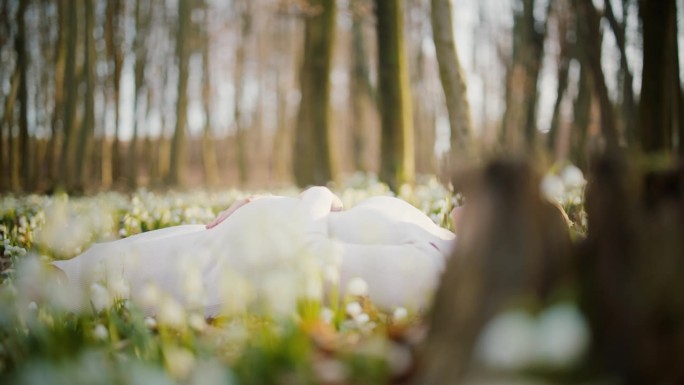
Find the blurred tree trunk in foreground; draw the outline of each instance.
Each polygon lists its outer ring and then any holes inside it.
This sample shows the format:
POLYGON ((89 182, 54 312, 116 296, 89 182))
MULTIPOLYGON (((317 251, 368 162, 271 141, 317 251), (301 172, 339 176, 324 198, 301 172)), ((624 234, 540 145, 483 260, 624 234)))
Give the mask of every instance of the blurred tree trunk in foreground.
MULTIPOLYGON (((639 10, 643 27, 643 62, 642 87, 639 118, 640 117, 639 127, 641 146, 646 153, 652 153, 671 150, 674 146, 673 136, 679 125, 681 89, 680 89, 678 56, 676 4, 675 0, 663 0, 655 1, 639 0, 639 10)), ((679 146, 683 147, 684 138, 679 137, 679 146)))
POLYGON ((378 52, 378 92, 381 120, 381 152, 380 179, 388 184, 392 190, 397 191, 401 184, 414 182, 415 165, 413 116, 409 80, 409 76, 403 34, 403 17, 402 0, 375 0, 376 29, 378 52))
POLYGON ((176 45, 176 56, 178 68, 178 89, 176 107, 176 123, 171 147, 169 173, 168 178, 168 183, 172 185, 182 185, 184 181, 184 173, 186 158, 185 149, 186 143, 185 143, 187 119, 187 97, 189 54, 189 48, 187 45, 187 39, 189 30, 191 7, 190 0, 179 0, 178 5, 178 27, 176 45))
POLYGON ((331 132, 330 111, 330 74, 335 28, 335 0, 312 0, 306 17, 304 51, 300 77, 300 84, 301 98, 295 136, 294 155, 293 161, 295 181, 301 187, 314 184, 325 184, 334 179, 334 168, 332 150, 330 143, 331 132))
POLYGON ((622 157, 602 157, 595 162, 590 175, 585 207, 589 218, 587 239, 578 253, 579 273, 582 304, 593 336, 591 353, 587 360, 594 370, 616 376, 619 383, 630 384, 652 384, 683 383, 684 375, 681 359, 684 354, 684 303, 681 298, 684 287, 684 239, 681 235, 684 231, 684 166, 669 170, 643 173, 637 171, 622 157))
POLYGON ((442 86, 444 92, 449 119, 451 136, 450 141, 451 146, 450 155, 450 167, 454 169, 456 158, 466 160, 472 151, 470 106, 468 101, 466 85, 456 47, 454 37, 451 0, 431 0, 431 15, 433 35, 442 86))
POLYGON ((461 182, 467 202, 460 223, 464 225, 456 229, 459 239, 458 246, 449 260, 433 304, 429 331, 415 384, 459 384, 468 367, 479 334, 488 321, 506 306, 529 296, 543 303, 560 279, 569 273, 570 239, 568 226, 563 211, 540 196, 539 179, 530 165, 523 162, 498 160, 461 182))

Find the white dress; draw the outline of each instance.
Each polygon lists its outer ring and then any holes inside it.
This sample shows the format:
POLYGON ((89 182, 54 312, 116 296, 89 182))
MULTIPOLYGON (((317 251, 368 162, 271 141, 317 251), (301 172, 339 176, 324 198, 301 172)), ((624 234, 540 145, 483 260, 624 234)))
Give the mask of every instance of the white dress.
POLYGON ((145 294, 153 286, 188 308, 202 308, 206 316, 213 316, 255 292, 235 284, 239 281, 252 288, 264 286, 282 296, 296 285, 305 292, 310 285, 301 273, 333 266, 339 277, 339 286, 343 291, 351 279, 362 278, 368 285, 368 294, 376 306, 388 310, 400 306, 416 309, 425 308, 438 281, 455 237, 453 233, 436 225, 420 211, 402 200, 389 197, 375 197, 363 201, 349 210, 331 213, 331 207, 336 198, 326 187, 313 187, 302 194, 301 198, 267 197, 256 200, 240 208, 215 228, 206 229, 204 225, 183 225, 147 232, 116 241, 96 244, 74 259, 52 262, 65 273, 70 284, 88 290, 94 282, 102 282, 111 287, 122 281, 128 285, 131 297, 150 315, 158 311, 153 304, 145 303, 145 294))

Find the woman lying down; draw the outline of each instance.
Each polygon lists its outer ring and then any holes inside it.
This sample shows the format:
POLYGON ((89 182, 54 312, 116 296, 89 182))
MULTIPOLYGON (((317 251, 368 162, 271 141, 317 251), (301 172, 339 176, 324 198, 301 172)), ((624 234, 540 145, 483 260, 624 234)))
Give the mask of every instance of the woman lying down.
POLYGON ((293 310, 298 298, 305 297, 320 299, 325 297, 325 292, 340 289, 342 296, 350 281, 367 283, 367 294, 376 306, 386 310, 401 307, 418 310, 426 307, 443 271, 455 237, 453 233, 436 225, 422 212, 400 199, 389 197, 372 197, 345 211, 339 198, 325 187, 312 187, 301 194, 300 198, 274 196, 252 197, 237 202, 208 225, 183 225, 148 232, 111 242, 95 244, 85 252, 69 260, 56 261, 51 264, 60 270, 67 286, 87 293, 93 286, 114 289, 123 286, 130 299, 148 314, 155 314, 158 309, 158 298, 172 299, 188 310, 203 311, 207 317, 243 310, 249 301, 267 309, 286 312, 293 310))

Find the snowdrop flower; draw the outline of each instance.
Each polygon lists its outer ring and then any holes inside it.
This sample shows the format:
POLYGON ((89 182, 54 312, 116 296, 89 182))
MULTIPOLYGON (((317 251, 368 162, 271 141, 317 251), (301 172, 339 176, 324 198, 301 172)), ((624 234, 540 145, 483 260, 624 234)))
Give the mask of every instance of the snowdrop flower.
POLYGON ((323 307, 321 311, 320 317, 323 322, 328 324, 332 323, 335 313, 330 308, 324 307, 323 307))
POLYGON ((583 186, 585 182, 584 176, 582 172, 579 168, 575 166, 570 164, 564 168, 562 172, 561 177, 565 185, 571 188, 577 188, 583 186))
POLYGON ((161 302, 161 304, 159 308, 158 319, 160 323, 173 327, 180 328, 185 324, 185 313, 183 307, 174 299, 166 295, 161 302))
POLYGON ((542 179, 540 188, 542 193, 547 199, 561 201, 565 190, 564 186, 563 181, 560 177, 553 175, 547 175, 542 179))
POLYGON ((392 317, 393 321, 396 322, 402 322, 407 319, 408 313, 408 312, 406 308, 402 307, 397 307, 394 311, 392 317))
POLYGON ((98 283, 93 283, 90 287, 90 299, 93 306, 97 312, 99 312, 111 306, 112 302, 109 292, 105 287, 98 283))
POLYGON ((103 341, 109 338, 109 334, 107 329, 104 325, 100 324, 99 324, 94 328, 93 332, 93 336, 97 339, 103 341))
POLYGON ((146 308, 154 309, 158 306, 161 299, 161 293, 159 289, 156 285, 152 284, 147 284, 143 289, 139 297, 141 305, 146 308))
POLYGON ((370 318, 368 314, 364 313, 360 313, 354 317, 354 321, 359 325, 363 325, 370 321, 370 318))
POLYGON ((363 310, 361 306, 358 302, 354 301, 347 304, 346 309, 347 314, 354 318, 363 313, 363 310))
POLYGON ((38 306, 35 301, 31 301, 27 306, 28 310, 32 311, 36 311, 38 310, 38 306))
POLYGON ((110 293, 113 298, 118 299, 130 299, 130 286, 128 282, 124 278, 120 278, 110 285, 110 293))
POLYGON ((368 293, 368 284, 363 279, 359 277, 355 277, 348 282, 347 287, 347 293, 354 296, 366 296, 368 293))
POLYGON ((157 323, 155 319, 155 318, 148 316, 144 318, 144 325, 149 329, 153 329, 157 327, 157 323))
POLYGON ((192 370, 194 365, 195 359, 194 355, 186 349, 177 347, 165 347, 163 350, 166 367, 171 376, 178 379, 184 379, 188 377, 192 370))
POLYGON ((204 317, 196 313, 194 313, 189 316, 188 323, 190 327, 196 331, 201 332, 205 329, 207 325, 205 320, 204 317))

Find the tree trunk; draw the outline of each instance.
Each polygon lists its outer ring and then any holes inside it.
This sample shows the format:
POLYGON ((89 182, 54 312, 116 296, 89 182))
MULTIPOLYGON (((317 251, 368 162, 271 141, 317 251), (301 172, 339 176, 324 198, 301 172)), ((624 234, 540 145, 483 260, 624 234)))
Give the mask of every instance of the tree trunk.
POLYGON ((67 9, 69 6, 68 0, 60 0, 58 3, 58 14, 59 24, 57 36, 58 40, 55 49, 55 63, 54 74, 55 82, 53 111, 51 125, 51 137, 48 143, 47 156, 46 156, 48 176, 51 185, 55 185, 55 180, 59 172, 59 163, 57 157, 58 153, 57 150, 60 139, 58 127, 60 123, 64 128, 64 94, 65 74, 66 68, 65 64, 67 52, 67 42, 68 38, 67 33, 68 28, 67 21, 67 9))
POLYGON ((135 85, 134 91, 133 135, 129 145, 128 167, 127 178, 129 189, 134 190, 138 187, 138 147, 140 111, 140 97, 144 86, 145 88, 145 73, 147 49, 146 48, 146 40, 151 11, 151 5, 138 1, 135 6, 135 18, 136 32, 133 45, 133 49, 135 53, 134 83, 135 85))
POLYGON ((185 134, 187 119, 187 96, 189 51, 186 40, 188 35, 189 29, 191 7, 190 0, 179 0, 178 7, 178 29, 176 45, 176 53, 178 64, 178 90, 176 108, 176 124, 172 142, 171 150, 169 176, 168 182, 172 185, 182 185, 184 181, 185 155, 185 134))
POLYGON ((366 151, 368 138, 366 134, 370 128, 368 126, 368 110, 373 102, 374 97, 369 72, 368 57, 363 28, 363 16, 359 12, 355 12, 352 17, 352 54, 351 93, 352 115, 350 120, 351 130, 352 154, 354 170, 359 171, 368 171, 369 168, 366 151))
POLYGON ((72 4, 68 8, 67 50, 65 80, 64 84, 66 91, 63 116, 64 120, 62 126, 63 135, 62 148, 60 154, 60 165, 61 169, 58 186, 62 188, 69 186, 72 178, 73 162, 72 152, 75 132, 74 126, 76 110, 77 89, 76 78, 76 41, 78 33, 78 26, 77 7, 72 4))
POLYGON ((7 187, 12 191, 17 191, 20 189, 19 178, 19 167, 18 152, 15 144, 13 135, 14 121, 14 113, 20 81, 20 68, 16 66, 10 82, 10 90, 5 99, 4 108, 4 113, 2 121, 2 132, 6 132, 7 137, 8 155, 8 179, 7 187))
MULTIPOLYGON (((467 158, 472 151, 471 133, 472 129, 470 110, 467 94, 466 85, 456 47, 453 32, 452 7, 451 0, 431 0, 431 15, 433 35, 442 86, 444 92, 447 110, 449 118, 451 137, 450 141, 451 147, 449 159, 453 162, 458 158, 467 158)), ((452 167, 456 165, 452 163, 452 167)))
POLYGON ((677 66, 677 41, 676 4, 674 0, 646 1, 642 0, 638 4, 643 27, 643 68, 640 110, 640 138, 642 149, 647 153, 653 153, 663 151, 669 151, 673 146, 673 133, 678 123, 679 104, 674 96, 673 88, 679 89, 679 70, 677 66))
POLYGON ((106 186, 113 182, 115 183, 119 181, 122 173, 120 141, 119 137, 120 127, 120 98, 121 76, 123 65, 123 55, 122 48, 123 40, 122 36, 121 19, 124 12, 124 0, 108 0, 106 12, 105 31, 106 47, 108 62, 112 66, 113 100, 114 104, 115 128, 114 136, 111 145, 111 152, 109 143, 106 139, 102 144, 108 148, 103 149, 103 154, 110 154, 110 156, 103 160, 103 185, 106 186))
POLYGON ((335 27, 335 0, 312 0, 311 3, 313 11, 306 16, 303 62, 300 74, 300 86, 301 96, 295 138, 293 161, 295 181, 301 187, 314 184, 325 184, 334 178, 334 166, 330 143, 331 132, 330 111, 330 86, 329 77, 331 65, 335 27))
POLYGON ((578 84, 578 92, 573 104, 573 125, 571 133, 571 161, 583 170, 588 170, 588 162, 587 139, 589 126, 591 117, 592 93, 591 77, 588 70, 585 66, 581 66, 578 84))
POLYGON ((626 139, 629 144, 636 143, 638 135, 637 136, 636 127, 638 120, 637 114, 638 110, 634 99, 633 84, 633 77, 628 64, 626 50, 626 41, 625 34, 627 18, 627 8, 630 6, 624 0, 622 4, 623 8, 623 20, 622 24, 618 23, 614 13, 611 1, 604 2, 604 16, 608 21, 615 37, 618 49, 620 53, 620 71, 622 87, 622 118, 625 130, 624 134, 626 139))
POLYGON ((538 79, 541 67, 546 29, 546 20, 544 22, 542 31, 537 26, 538 22, 534 16, 535 0, 518 0, 518 10, 514 14, 513 43, 513 51, 512 62, 507 74, 506 101, 506 108, 504 113, 502 137, 506 145, 517 150, 530 149, 536 145, 538 133, 536 120, 538 96, 537 87, 538 79))
POLYGON ((385 182, 395 191, 404 183, 413 183, 415 167, 413 116, 410 91, 409 79, 403 34, 403 15, 402 2, 398 0, 375 0, 375 6, 378 52, 378 85, 381 122, 381 157, 380 178, 385 182))
POLYGON ((234 82, 235 92, 234 109, 233 113, 235 128, 236 161, 238 172, 238 178, 240 185, 245 185, 249 179, 249 156, 247 148, 247 132, 243 123, 242 112, 242 103, 244 88, 244 70, 246 58, 245 45, 251 34, 252 26, 252 16, 250 10, 250 2, 245 0, 234 2, 237 16, 239 13, 240 27, 240 38, 241 44, 237 44, 235 56, 234 82))
POLYGON ((85 50, 83 70, 83 75, 85 86, 85 93, 84 97, 85 113, 81 126, 76 151, 76 159, 77 177, 75 181, 75 186, 77 190, 82 191, 86 188, 87 164, 86 159, 90 159, 90 146, 95 124, 94 107, 95 65, 95 48, 94 44, 95 16, 95 7, 94 0, 85 0, 85 33, 84 44, 85 50))
POLYGON ((218 167, 211 120, 212 108, 212 87, 210 73, 210 57, 209 53, 211 40, 207 30, 209 23, 209 9, 205 1, 201 1, 204 19, 200 28, 202 28, 202 45, 202 95, 205 117, 205 123, 202 140, 202 157, 205 179, 205 183, 209 186, 215 186, 219 183, 218 171, 218 167))
POLYGON ((26 32, 25 17, 28 1, 21 1, 17 13, 17 32, 15 36, 15 48, 17 56, 16 66, 19 70, 19 81, 18 98, 20 110, 19 113, 19 148, 21 161, 20 164, 21 183, 20 184, 24 191, 30 191, 32 188, 31 182, 32 178, 31 173, 31 158, 28 128, 28 87, 27 83, 28 55, 26 45, 26 32))
POLYGON ((601 127, 607 150, 611 151, 617 148, 618 144, 618 136, 612 104, 609 97, 601 64, 601 44, 600 21, 598 13, 591 0, 574 0, 574 2, 580 22, 578 23, 579 31, 579 37, 582 41, 582 47, 580 55, 585 67, 591 71, 593 85, 599 104, 601 120, 601 127))

